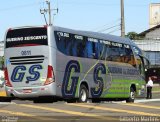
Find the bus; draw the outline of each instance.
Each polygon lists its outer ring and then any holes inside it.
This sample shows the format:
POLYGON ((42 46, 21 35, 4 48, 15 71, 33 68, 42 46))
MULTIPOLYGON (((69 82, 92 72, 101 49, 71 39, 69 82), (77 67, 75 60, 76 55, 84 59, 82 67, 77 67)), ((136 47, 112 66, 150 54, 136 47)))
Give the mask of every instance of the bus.
POLYGON ((88 100, 92 100, 92 102, 96 102, 112 100, 125 100, 128 102, 134 102, 136 97, 145 97, 145 68, 147 60, 143 55, 143 52, 129 39, 123 38, 116 36, 94 32, 74 30, 55 26, 33 26, 29 27, 25 27, 11 28, 7 30, 5 38, 5 66, 4 70, 5 78, 5 88, 8 97, 33 100, 35 103, 44 101, 47 102, 53 102, 62 99, 68 102, 87 102, 88 100))

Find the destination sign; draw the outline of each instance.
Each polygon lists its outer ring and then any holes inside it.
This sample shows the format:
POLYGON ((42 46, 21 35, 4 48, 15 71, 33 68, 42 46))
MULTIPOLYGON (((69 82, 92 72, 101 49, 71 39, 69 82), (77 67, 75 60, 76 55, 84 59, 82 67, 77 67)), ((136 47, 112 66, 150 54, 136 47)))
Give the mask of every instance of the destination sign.
POLYGON ((9 38, 5 39, 7 40, 7 42, 20 41, 34 40, 43 40, 47 39, 47 35, 43 35, 39 36, 33 36, 21 37, 9 38))
POLYGON ((42 27, 39 27, 35 28, 25 28, 17 29, 9 30, 6 36, 6 48, 13 47, 29 46, 47 45, 48 45, 48 39, 47 32, 47 28, 42 27))

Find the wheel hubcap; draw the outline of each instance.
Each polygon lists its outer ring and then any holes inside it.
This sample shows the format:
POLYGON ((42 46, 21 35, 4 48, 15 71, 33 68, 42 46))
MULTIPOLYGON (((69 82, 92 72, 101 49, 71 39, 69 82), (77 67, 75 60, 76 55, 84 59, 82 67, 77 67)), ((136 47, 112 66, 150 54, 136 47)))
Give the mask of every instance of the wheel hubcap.
POLYGON ((81 101, 84 102, 85 102, 87 97, 86 93, 84 89, 82 89, 81 92, 81 101))
POLYGON ((129 95, 131 95, 131 99, 134 99, 135 98, 134 94, 135 96, 134 92, 130 92, 132 93, 129 95))

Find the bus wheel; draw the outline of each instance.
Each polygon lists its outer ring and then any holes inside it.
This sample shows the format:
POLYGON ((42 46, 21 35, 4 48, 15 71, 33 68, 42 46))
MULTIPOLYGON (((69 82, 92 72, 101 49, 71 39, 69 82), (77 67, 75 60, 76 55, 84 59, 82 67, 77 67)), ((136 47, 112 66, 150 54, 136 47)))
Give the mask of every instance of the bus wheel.
POLYGON ((125 101, 128 103, 134 102, 135 98, 135 91, 131 86, 130 91, 130 95, 128 99, 125 101))
POLYGON ((87 102, 89 94, 88 96, 88 90, 85 85, 82 84, 80 88, 79 97, 79 102, 85 103, 86 102, 87 102))

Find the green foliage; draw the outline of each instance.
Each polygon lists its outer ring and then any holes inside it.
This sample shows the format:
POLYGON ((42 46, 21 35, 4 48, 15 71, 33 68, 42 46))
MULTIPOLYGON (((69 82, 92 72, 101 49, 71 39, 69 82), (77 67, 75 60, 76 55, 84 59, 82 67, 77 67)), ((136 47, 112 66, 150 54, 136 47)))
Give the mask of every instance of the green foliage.
POLYGON ((4 56, 0 57, 0 69, 3 69, 4 63, 4 56))
POLYGON ((132 40, 140 40, 144 38, 140 36, 139 35, 139 34, 135 32, 128 32, 126 36, 126 37, 131 39, 132 40))

